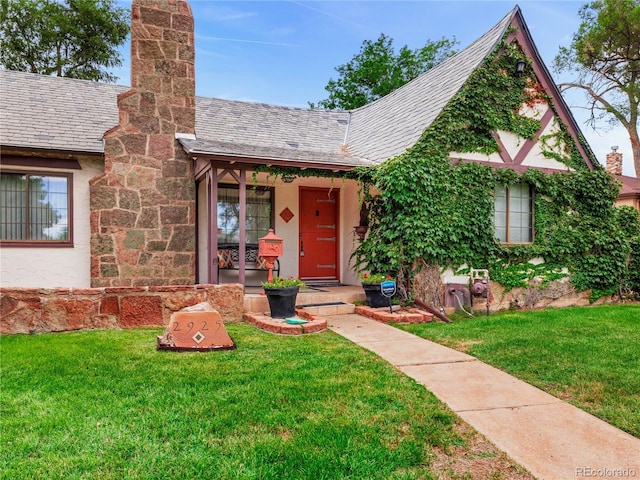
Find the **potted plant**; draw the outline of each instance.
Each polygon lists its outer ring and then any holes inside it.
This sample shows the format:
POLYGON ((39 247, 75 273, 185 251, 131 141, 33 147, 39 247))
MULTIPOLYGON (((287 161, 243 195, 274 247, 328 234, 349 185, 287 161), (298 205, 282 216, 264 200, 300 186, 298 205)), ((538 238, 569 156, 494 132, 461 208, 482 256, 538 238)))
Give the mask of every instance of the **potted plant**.
POLYGON ((360 275, 363 288, 365 292, 366 300, 367 304, 372 308, 376 308, 389 306, 390 298, 385 297, 382 293, 381 287, 381 283, 386 280, 390 280, 391 276, 383 274, 372 274, 364 273, 360 275))
POLYGON ((296 300, 300 287, 304 288, 306 285, 299 279, 291 277, 287 278, 283 278, 278 276, 274 276, 271 282, 263 282, 262 285, 268 300, 272 318, 285 318, 295 316, 295 308, 296 300))

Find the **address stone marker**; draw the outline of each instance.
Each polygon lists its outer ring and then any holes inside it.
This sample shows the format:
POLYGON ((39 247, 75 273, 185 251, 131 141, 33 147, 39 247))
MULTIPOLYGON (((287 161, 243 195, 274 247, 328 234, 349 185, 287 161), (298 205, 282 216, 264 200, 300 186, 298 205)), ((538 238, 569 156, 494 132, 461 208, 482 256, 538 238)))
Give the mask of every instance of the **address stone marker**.
POLYGON ((158 350, 195 351, 227 350, 236 348, 235 344, 227 332, 221 317, 216 310, 210 311, 181 311, 173 314, 163 336, 158 336, 158 350))

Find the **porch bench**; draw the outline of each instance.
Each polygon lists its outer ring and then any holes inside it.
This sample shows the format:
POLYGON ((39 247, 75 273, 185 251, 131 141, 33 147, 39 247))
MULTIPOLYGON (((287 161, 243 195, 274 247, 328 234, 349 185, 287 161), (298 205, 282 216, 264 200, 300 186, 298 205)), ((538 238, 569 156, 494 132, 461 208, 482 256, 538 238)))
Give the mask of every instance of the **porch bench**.
MULTIPOLYGON (((239 244, 218 244, 218 271, 223 270, 239 270, 239 244)), ((268 271, 265 260, 258 255, 258 244, 246 244, 245 255, 245 271, 268 271)), ((280 268, 279 259, 274 262, 273 274, 279 276, 280 272, 280 268)))

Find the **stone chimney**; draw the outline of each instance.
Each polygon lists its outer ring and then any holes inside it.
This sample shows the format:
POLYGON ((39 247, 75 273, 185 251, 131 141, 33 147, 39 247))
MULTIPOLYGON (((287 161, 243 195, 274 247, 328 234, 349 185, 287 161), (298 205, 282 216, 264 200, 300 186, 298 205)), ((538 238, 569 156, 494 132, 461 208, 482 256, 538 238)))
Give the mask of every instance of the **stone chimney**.
POLYGON ((615 175, 622 175, 622 167, 623 155, 617 152, 619 146, 612 146, 612 151, 606 155, 606 169, 610 174, 615 175))
POLYGON ((133 0, 131 19, 131 89, 118 96, 119 124, 105 133, 105 171, 90 182, 91 224, 91 282, 93 287, 122 286, 174 285, 194 284, 195 280, 195 183, 192 163, 176 139, 180 135, 194 135, 195 129, 194 25, 190 5, 184 0, 133 0))

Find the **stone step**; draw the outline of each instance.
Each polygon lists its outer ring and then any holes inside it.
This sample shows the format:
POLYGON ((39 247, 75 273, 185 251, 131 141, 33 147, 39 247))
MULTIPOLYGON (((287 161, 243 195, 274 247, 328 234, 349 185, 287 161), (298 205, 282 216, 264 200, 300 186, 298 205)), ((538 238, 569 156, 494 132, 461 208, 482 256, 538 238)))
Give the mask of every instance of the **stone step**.
POLYGON ((325 302, 327 303, 309 304, 300 304, 296 305, 296 308, 300 308, 313 315, 323 316, 334 315, 343 315, 355 313, 355 305, 350 303, 340 302, 325 302))
MULTIPOLYGON (((303 290, 299 293, 296 301, 297 305, 309 305, 313 304, 317 305, 329 303, 341 302, 349 304, 363 302, 365 298, 364 292, 360 286, 340 286, 342 287, 325 288, 321 291, 312 289, 307 290, 303 290)), ((269 313, 269 306, 266 296, 261 291, 245 294, 244 299, 244 312, 269 313)))

